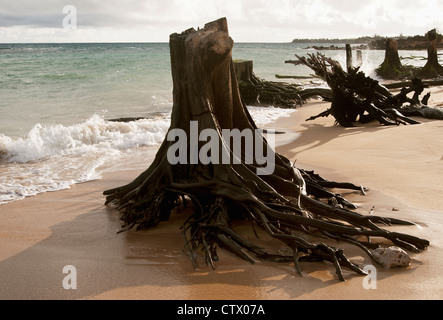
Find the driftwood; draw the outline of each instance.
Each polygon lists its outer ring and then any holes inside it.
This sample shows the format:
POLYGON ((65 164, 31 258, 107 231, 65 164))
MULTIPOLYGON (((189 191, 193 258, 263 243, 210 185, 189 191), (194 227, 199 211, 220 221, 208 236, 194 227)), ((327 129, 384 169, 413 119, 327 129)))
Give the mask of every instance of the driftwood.
POLYGON ((109 119, 106 121, 113 122, 121 122, 125 123, 138 121, 147 119, 147 117, 124 117, 120 118, 109 119))
POLYGON ((299 86, 287 83, 268 81, 258 78, 253 71, 253 61, 248 61, 238 60, 233 62, 242 98, 245 103, 250 106, 257 106, 266 107, 271 106, 283 108, 295 108, 303 103, 303 101, 299 94, 299 86))
POLYGON ((344 71, 340 64, 336 61, 318 53, 317 55, 309 54, 307 58, 298 56, 297 65, 302 64, 309 67, 328 84, 332 91, 332 99, 331 108, 320 114, 307 120, 311 120, 321 117, 334 116, 338 124, 345 127, 350 127, 354 126, 356 122, 365 123, 376 120, 385 125, 414 124, 420 123, 407 115, 422 115, 431 116, 432 119, 439 119, 441 110, 433 107, 430 113, 426 105, 430 96, 430 92, 421 99, 419 99, 425 88, 423 83, 420 79, 416 78, 411 81, 409 87, 405 87, 396 95, 391 94, 389 90, 377 81, 367 76, 357 68, 351 68, 348 72, 344 71), (414 93, 412 98, 407 95, 411 93, 414 93), (415 112, 419 110, 427 112, 415 112))
POLYGON ((402 108, 401 110, 401 114, 408 117, 414 116, 437 120, 443 120, 443 108, 439 107, 429 107, 424 105, 422 106, 418 106, 410 105, 412 106, 407 106, 402 108))
POLYGON ((277 74, 274 76, 278 79, 290 79, 301 80, 312 79, 315 77, 309 76, 300 76, 284 75, 277 74))
POLYGON ((264 165, 254 151, 253 161, 247 161, 247 144, 240 148, 240 154, 222 138, 224 130, 255 131, 256 127, 241 98, 232 60, 233 40, 229 37, 226 19, 219 19, 198 30, 191 29, 170 37, 171 59, 174 90, 170 129, 151 166, 135 180, 127 185, 104 192, 107 205, 114 205, 121 213, 124 224, 123 229, 147 229, 169 219, 172 210, 188 202, 192 203, 192 211, 181 229, 184 240, 183 245, 188 252, 193 265, 197 268, 197 255, 202 254, 207 264, 213 267, 218 260, 217 248, 221 247, 252 263, 258 260, 293 264, 297 272, 302 273, 302 262, 327 261, 332 263, 340 280, 344 280, 343 267, 362 275, 363 270, 347 258, 343 250, 327 243, 327 238, 335 245, 344 242, 354 244, 373 259, 372 250, 392 244, 413 252, 419 252, 429 247, 429 242, 407 234, 387 231, 379 226, 395 224, 406 225, 412 224, 398 219, 362 215, 350 210, 355 207, 339 195, 332 192, 328 188, 344 188, 361 191, 362 187, 347 183, 338 183, 327 181, 313 172, 298 170, 288 159, 274 151, 266 140, 256 136, 251 144, 266 151, 275 169, 266 175, 257 174, 264 165), (238 219, 248 221, 256 228, 261 228, 273 238, 279 240, 288 249, 284 252, 268 249, 260 239, 252 241, 233 229, 231 224, 238 219), (211 160, 205 164, 195 152, 200 150, 200 155, 206 145, 201 140, 194 146, 190 136, 212 132, 211 143, 216 143, 231 156, 236 155, 238 162, 218 164, 215 149, 208 156, 211 160), (177 153, 177 145, 188 154, 184 161, 173 164, 168 155, 177 153), (185 140, 177 140, 177 136, 170 137, 177 129, 187 134, 185 140))
MULTIPOLYGON (((412 86, 413 84, 412 80, 405 80, 407 81, 392 82, 388 83, 385 83, 382 85, 388 89, 399 89, 412 86)), ((428 88, 432 86, 442 86, 443 84, 443 80, 424 80, 422 81, 424 88, 428 88)))
MULTIPOLYGON (((331 101, 332 97, 332 93, 329 89, 317 88, 302 89, 300 85, 289 83, 263 80, 256 76, 253 70, 253 61, 246 60, 234 60, 234 67, 242 100, 246 105, 251 106, 267 107, 272 106, 282 108, 295 108, 302 105, 311 98, 321 97, 326 101, 331 101)), ((276 75, 276 78, 283 79, 310 79, 314 76, 307 77, 289 76, 284 76, 276 75)))
POLYGON ((346 66, 348 71, 352 70, 353 68, 353 61, 352 48, 350 44, 346 44, 345 50, 346 52, 346 66))

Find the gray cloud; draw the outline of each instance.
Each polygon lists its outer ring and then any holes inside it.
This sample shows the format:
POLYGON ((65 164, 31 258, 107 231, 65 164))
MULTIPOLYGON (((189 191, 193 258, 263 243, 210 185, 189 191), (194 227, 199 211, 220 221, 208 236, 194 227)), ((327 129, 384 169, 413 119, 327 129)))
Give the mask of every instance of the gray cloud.
MULTIPOLYGON (((134 38, 142 32, 152 38, 145 41, 163 39, 167 42, 169 33, 179 32, 188 28, 201 26, 207 22, 224 16, 228 18, 231 34, 236 41, 288 41, 296 37, 344 37, 376 34, 388 35, 401 33, 408 34, 420 34, 425 32, 427 28, 439 27, 442 21, 434 12, 442 12, 443 6, 441 0, 385 0, 359 1, 337 0, 159 0, 19 0, 0 0, 0 28, 30 33, 38 29, 60 29, 64 15, 61 11, 66 4, 74 5, 77 10, 77 21, 79 28, 87 29, 103 36, 104 31, 109 32, 109 37, 117 37, 116 30, 120 30, 123 37, 128 37, 132 33, 134 38)), ((133 40, 124 38, 116 41, 133 40)), ((40 30, 39 34, 45 33, 40 30)))
POLYGON ((60 21, 62 21, 63 17, 61 14, 57 15, 52 14, 36 15, 27 14, 25 15, 9 15, 0 13, 0 27, 26 26, 35 26, 49 28, 53 28, 60 27, 60 21))

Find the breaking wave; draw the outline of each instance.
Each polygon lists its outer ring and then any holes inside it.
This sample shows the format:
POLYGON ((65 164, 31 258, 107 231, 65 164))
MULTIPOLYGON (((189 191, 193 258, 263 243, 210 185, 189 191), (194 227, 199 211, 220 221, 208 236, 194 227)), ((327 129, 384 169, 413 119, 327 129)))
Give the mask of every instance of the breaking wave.
POLYGON ((26 137, 14 139, 4 135, 0 135, 0 154, 5 161, 19 163, 25 163, 49 158, 55 156, 77 156, 95 152, 118 150, 122 150, 149 145, 155 145, 162 142, 169 126, 170 120, 166 118, 161 119, 146 119, 130 122, 116 122, 106 121, 102 116, 94 115, 83 123, 70 126, 58 125, 43 126, 40 124, 35 125, 26 137))
MULTIPOLYGON (((45 192, 66 189, 74 184, 101 178, 103 173, 116 170, 142 169, 148 166, 147 159, 154 157, 158 146, 163 142, 170 125, 170 114, 160 114, 151 118, 125 122, 109 121, 98 115, 94 115, 82 123, 67 126, 59 124, 51 125, 36 124, 25 137, 13 138, 0 133, 0 204, 6 203, 45 192)), ((258 126, 264 126, 280 118, 288 116, 295 110, 286 110, 275 108, 264 108, 248 107, 249 111, 258 126)))
POLYGON ((131 157, 131 152, 146 146, 154 146, 162 142, 170 125, 170 119, 163 117, 127 122, 116 122, 106 121, 102 116, 94 115, 83 123, 67 126, 61 124, 56 125, 44 126, 40 124, 35 125, 25 138, 13 138, 0 134, 0 205, 5 203, 44 192, 60 190, 68 188, 73 184, 101 178, 104 165, 111 166, 115 163, 128 161, 131 157))

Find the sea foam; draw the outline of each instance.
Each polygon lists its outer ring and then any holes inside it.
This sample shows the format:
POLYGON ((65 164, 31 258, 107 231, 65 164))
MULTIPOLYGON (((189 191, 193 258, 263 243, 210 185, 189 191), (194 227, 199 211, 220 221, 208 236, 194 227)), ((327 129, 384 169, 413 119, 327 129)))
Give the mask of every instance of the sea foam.
POLYGON ((162 142, 166 134, 170 124, 168 117, 159 117, 130 122, 116 122, 106 121, 102 116, 94 115, 83 123, 67 126, 61 124, 45 126, 38 124, 33 127, 25 138, 13 138, 0 134, 0 204, 45 192, 60 190, 68 188, 73 184, 101 178, 101 174, 105 167, 110 168, 116 163, 129 161, 131 151, 147 146, 155 146, 162 142))
POLYGON ((248 110, 257 126, 265 126, 270 124, 281 118, 289 117, 293 113, 297 111, 294 109, 284 109, 273 107, 256 107, 248 106, 248 110))
MULTIPOLYGON (((142 169, 147 168, 155 155, 157 148, 165 138, 171 122, 170 114, 160 114, 147 119, 142 119, 137 121, 123 122, 108 121, 102 116, 94 115, 82 123, 70 125, 55 124, 51 125, 36 124, 25 137, 15 138, 0 134, 0 204, 18 200, 41 193, 66 189, 74 184, 102 178, 103 173, 117 170, 142 169)), ((295 111, 287 109, 247 107, 258 127, 263 127, 280 118, 288 116, 295 111)))
POLYGON ((3 156, 8 162, 23 163, 40 160, 60 155, 65 156, 76 156, 93 152, 128 149, 148 145, 155 145, 162 142, 169 126, 170 120, 166 118, 150 119, 143 119, 138 121, 128 122, 115 122, 107 121, 101 116, 95 115, 82 123, 69 126, 59 125, 61 124, 45 126, 39 124, 35 125, 26 137, 14 139, 4 135, 0 135, 0 151, 3 156))

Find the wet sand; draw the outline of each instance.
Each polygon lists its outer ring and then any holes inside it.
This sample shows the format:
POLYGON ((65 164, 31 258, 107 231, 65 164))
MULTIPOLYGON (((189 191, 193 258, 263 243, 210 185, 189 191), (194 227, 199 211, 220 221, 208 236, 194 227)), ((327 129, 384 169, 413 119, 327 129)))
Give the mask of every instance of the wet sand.
MULTIPOLYGON (((443 121, 428 121, 416 126, 383 127, 375 123, 356 128, 347 129, 335 126, 333 118, 323 118, 310 122, 304 120, 326 109, 329 104, 312 102, 301 108, 289 118, 279 120, 273 126, 278 129, 287 128, 288 134, 279 138, 288 139, 293 132, 301 133, 298 139, 277 148, 278 152, 297 162, 298 167, 315 171, 330 180, 351 182, 371 188, 366 197, 354 192, 343 191, 345 197, 359 206, 358 212, 367 213, 372 209, 376 215, 395 217, 416 222, 417 226, 388 228, 431 240, 431 246, 427 251, 413 256, 412 264, 406 269, 388 270, 377 268, 377 289, 368 290, 364 288, 364 278, 344 269, 346 282, 339 282, 330 263, 302 263, 303 277, 298 276, 293 266, 258 262, 253 266, 222 250, 215 271, 200 262, 198 270, 194 270, 184 248, 184 242, 178 230, 186 217, 186 212, 176 212, 170 220, 149 231, 118 233, 121 226, 118 213, 104 205, 103 191, 132 181, 141 171, 123 171, 107 174, 100 180, 76 185, 67 190, 43 194, 5 205, 0 207, 0 299, 97 299, 216 300, 360 299, 377 300, 400 299, 443 299, 443 276, 441 272, 443 261, 443 241, 440 234, 443 224, 443 121), (77 272, 77 290, 66 290, 62 287, 64 278, 73 274, 63 274, 63 267, 73 265, 77 272)), ((359 249, 344 245, 348 257, 362 266, 372 263, 359 249)), ((435 88, 431 103, 438 104, 443 98, 441 88, 435 88)), ((253 234, 248 226, 238 225, 240 229, 252 238, 253 234)), ((263 234, 263 240, 271 245, 277 244, 263 234)))

